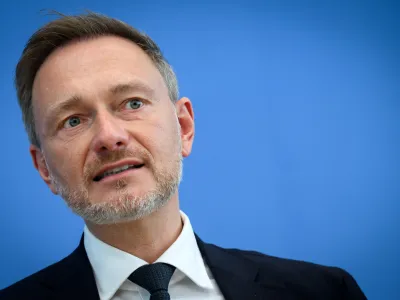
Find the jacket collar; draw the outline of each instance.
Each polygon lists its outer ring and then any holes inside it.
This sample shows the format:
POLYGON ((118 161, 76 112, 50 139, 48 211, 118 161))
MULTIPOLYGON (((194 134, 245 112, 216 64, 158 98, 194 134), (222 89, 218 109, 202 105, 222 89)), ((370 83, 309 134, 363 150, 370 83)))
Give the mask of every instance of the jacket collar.
MULTIPOLYGON (((268 299, 292 299, 282 280, 277 279, 276 274, 269 274, 264 270, 261 277, 259 266, 254 262, 243 257, 239 252, 235 253, 235 250, 228 250, 203 242, 196 234, 196 240, 203 258, 209 267, 218 285, 226 300, 234 300, 251 299, 255 300, 268 299)), ((99 297, 93 271, 87 256, 84 245, 83 234, 79 245, 75 251, 58 264, 59 266, 54 273, 57 274, 57 278, 45 278, 43 284, 57 294, 56 298, 64 300, 76 299, 95 300, 99 300, 99 297)))
POLYGON ((45 275, 41 280, 42 285, 51 293, 52 297, 47 299, 53 299, 68 300, 72 299, 99 300, 97 288, 93 271, 84 247, 83 234, 79 246, 68 256, 51 267, 51 271, 44 273, 45 275))
POLYGON ((211 244, 205 243, 196 235, 197 242, 204 259, 208 265, 216 280, 220 289, 226 300, 256 299, 292 299, 292 298, 285 286, 283 281, 272 272, 262 272, 262 277, 261 279, 259 265, 243 256, 239 250, 227 250, 211 244))

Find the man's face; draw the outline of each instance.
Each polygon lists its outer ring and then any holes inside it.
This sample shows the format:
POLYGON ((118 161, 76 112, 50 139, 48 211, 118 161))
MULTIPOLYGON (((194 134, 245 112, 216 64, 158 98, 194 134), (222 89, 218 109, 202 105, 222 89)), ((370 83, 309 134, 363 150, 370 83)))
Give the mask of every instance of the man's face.
POLYGON ((116 37, 102 37, 86 41, 75 42, 58 49, 48 57, 37 74, 34 82, 32 99, 37 133, 41 142, 41 150, 31 145, 31 153, 36 167, 42 177, 54 193, 60 194, 74 211, 85 219, 94 223, 103 224, 137 219, 158 209, 176 194, 182 171, 182 157, 190 154, 194 132, 193 115, 190 101, 184 97, 175 104, 170 101, 167 88, 163 79, 151 60, 139 47, 127 40, 116 37))

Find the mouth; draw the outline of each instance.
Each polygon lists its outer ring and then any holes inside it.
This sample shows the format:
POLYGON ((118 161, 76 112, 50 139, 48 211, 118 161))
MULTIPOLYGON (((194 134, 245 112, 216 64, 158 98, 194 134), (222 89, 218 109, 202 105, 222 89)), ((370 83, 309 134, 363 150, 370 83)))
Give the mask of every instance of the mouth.
POLYGON ((93 178, 93 181, 98 182, 99 182, 105 178, 118 174, 126 172, 133 169, 138 169, 143 167, 145 165, 143 164, 134 164, 136 165, 131 164, 128 164, 121 166, 110 169, 103 172, 97 175, 93 178))

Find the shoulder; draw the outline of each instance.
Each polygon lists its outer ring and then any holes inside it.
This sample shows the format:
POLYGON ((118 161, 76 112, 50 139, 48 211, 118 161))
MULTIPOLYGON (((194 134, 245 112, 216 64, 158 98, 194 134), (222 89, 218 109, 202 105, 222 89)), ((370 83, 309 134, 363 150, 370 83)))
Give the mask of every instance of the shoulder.
POLYGON ((319 298, 324 295, 328 295, 334 299, 366 299, 366 298, 356 281, 349 273, 342 268, 322 265, 310 262, 283 258, 264 254, 256 251, 249 251, 237 249, 232 249, 220 248, 225 252, 240 258, 248 263, 258 266, 259 271, 257 281, 263 283, 278 282, 299 295, 303 295, 309 299, 319 298))
POLYGON ((26 300, 35 299, 54 299, 54 295, 52 294, 53 284, 62 279, 66 269, 67 269, 70 261, 70 256, 69 256, 49 266, 5 288, 0 291, 0 300, 17 299, 22 299, 26 300))
POLYGON ((233 255, 239 256, 256 264, 259 266, 261 271, 265 269, 276 271, 287 278, 295 278, 298 276, 302 277, 306 274, 308 279, 312 279, 314 277, 320 278, 325 276, 338 277, 349 276, 349 274, 343 269, 336 267, 327 266, 305 261, 283 258, 264 254, 256 251, 252 251, 236 249, 224 249, 233 255))

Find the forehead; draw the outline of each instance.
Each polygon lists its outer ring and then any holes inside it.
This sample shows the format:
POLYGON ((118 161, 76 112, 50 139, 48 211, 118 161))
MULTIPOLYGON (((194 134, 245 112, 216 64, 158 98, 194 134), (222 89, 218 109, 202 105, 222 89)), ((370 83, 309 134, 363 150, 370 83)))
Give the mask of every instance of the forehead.
POLYGON ((162 90, 166 91, 166 87, 160 74, 152 61, 142 49, 130 41, 119 37, 111 36, 106 36, 72 43, 57 49, 49 56, 38 71, 34 82, 32 94, 34 106, 38 104, 43 108, 49 102, 55 103, 59 100, 77 93, 87 94, 91 96, 98 94, 109 86, 117 84, 121 81, 138 80, 148 85, 155 90, 162 90))

